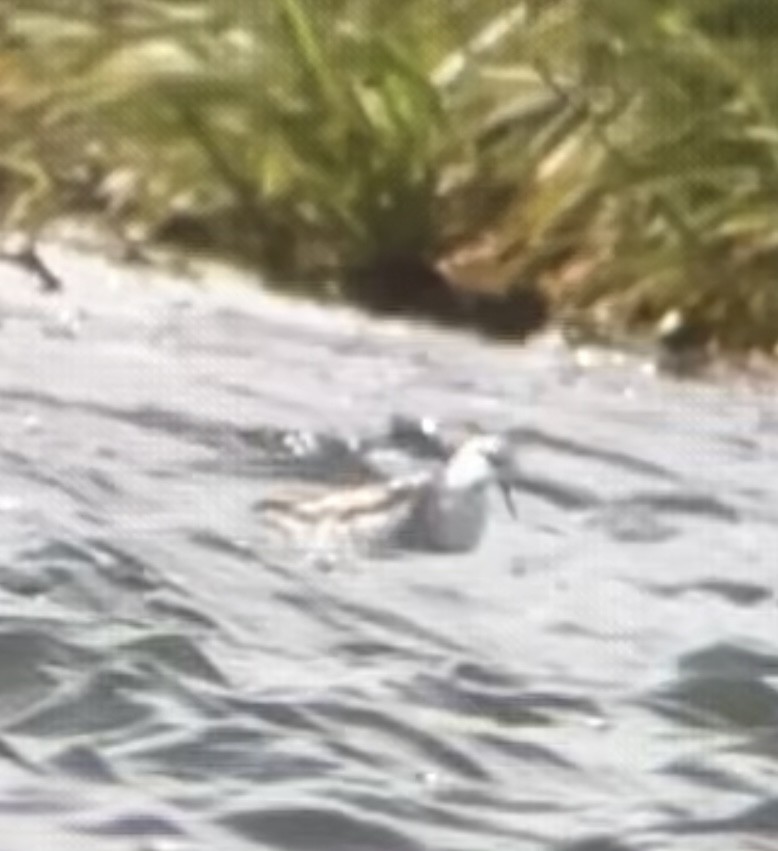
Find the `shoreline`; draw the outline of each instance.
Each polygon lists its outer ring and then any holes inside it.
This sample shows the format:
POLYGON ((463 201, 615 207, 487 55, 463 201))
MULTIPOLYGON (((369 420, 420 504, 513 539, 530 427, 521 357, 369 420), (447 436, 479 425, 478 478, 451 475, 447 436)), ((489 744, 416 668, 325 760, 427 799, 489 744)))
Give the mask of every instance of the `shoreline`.
MULTIPOLYGON (((542 321, 524 329, 517 335, 490 333, 490 329, 460 316, 459 321, 411 310, 366 308, 359 300, 332 294, 323 295, 268 280, 258 269, 215 254, 193 254, 171 246, 151 245, 141 261, 115 258, 108 241, 96 229, 67 226, 40 242, 41 257, 63 283, 60 291, 26 285, 34 270, 5 257, 2 266, 19 274, 19 290, 14 283, 10 289, 24 301, 52 300, 54 306, 62 299, 75 303, 73 310, 89 310, 104 292, 108 300, 117 287, 127 294, 173 293, 186 305, 207 294, 228 305, 237 296, 242 306, 247 298, 264 315, 276 312, 287 322, 291 309, 305 325, 308 318, 318 325, 344 321, 357 328, 373 322, 389 334, 406 333, 464 334, 508 350, 519 350, 541 339, 554 339, 568 348, 574 361, 586 369, 592 362, 632 360, 642 369, 648 368, 670 377, 723 380, 745 377, 774 382, 778 375, 776 357, 763 351, 730 351, 708 345, 674 348, 654 333, 632 329, 618 323, 597 323, 550 310, 542 321), (81 263, 100 265, 103 273, 85 272, 78 268, 81 263), (102 275, 111 280, 94 280, 102 275)), ((492 294, 488 303, 498 312, 502 300, 492 294)), ((473 304, 472 294, 465 294, 463 304, 473 304)))

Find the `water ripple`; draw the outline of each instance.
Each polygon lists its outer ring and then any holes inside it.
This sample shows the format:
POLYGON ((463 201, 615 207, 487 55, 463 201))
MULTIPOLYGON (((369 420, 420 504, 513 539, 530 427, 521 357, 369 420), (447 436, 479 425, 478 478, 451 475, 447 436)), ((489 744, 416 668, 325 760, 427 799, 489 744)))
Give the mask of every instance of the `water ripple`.
POLYGON ((7 848, 177 849, 493 849, 499 851, 642 851, 652 849, 767 849, 778 827, 774 792, 778 741, 778 646, 775 637, 778 476, 778 406, 772 388, 740 382, 683 385, 647 375, 626 355, 582 371, 562 346, 541 340, 524 349, 491 345, 461 335, 305 306, 235 285, 193 290, 147 269, 140 278, 108 267, 97 257, 60 252, 59 265, 75 264, 74 288, 46 303, 10 274, 0 293, 5 321, 0 339, 0 681, 0 823, 7 848), (510 433, 519 463, 517 523, 496 510, 481 548, 456 556, 333 557, 323 572, 299 553, 265 546, 253 506, 282 484, 347 486, 436 465, 471 425, 510 433), (76 316, 72 334, 55 329, 76 316))

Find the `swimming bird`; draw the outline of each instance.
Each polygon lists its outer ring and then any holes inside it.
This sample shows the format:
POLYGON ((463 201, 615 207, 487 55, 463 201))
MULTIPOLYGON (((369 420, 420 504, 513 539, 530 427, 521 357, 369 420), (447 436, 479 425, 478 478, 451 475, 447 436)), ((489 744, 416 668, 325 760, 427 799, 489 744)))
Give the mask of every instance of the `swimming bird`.
POLYGON ((314 494, 309 491, 279 495, 260 502, 257 507, 266 521, 292 535, 299 544, 307 540, 315 547, 330 547, 339 543, 375 551, 405 549, 444 553, 462 553, 474 550, 483 538, 488 519, 488 493, 491 485, 497 485, 502 492, 509 512, 515 518, 516 512, 512 494, 517 478, 515 451, 503 436, 479 434, 466 439, 438 468, 400 476, 378 483, 314 494))

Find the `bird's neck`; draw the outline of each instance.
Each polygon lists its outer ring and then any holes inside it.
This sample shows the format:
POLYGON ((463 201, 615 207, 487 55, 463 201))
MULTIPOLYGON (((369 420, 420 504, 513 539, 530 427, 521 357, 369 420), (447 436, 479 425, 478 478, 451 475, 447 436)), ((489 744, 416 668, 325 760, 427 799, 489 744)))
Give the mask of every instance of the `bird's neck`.
POLYGON ((441 476, 443 484, 447 489, 456 490, 466 490, 483 488, 492 478, 492 471, 486 459, 480 454, 472 451, 466 447, 457 452, 450 460, 442 472, 441 476))

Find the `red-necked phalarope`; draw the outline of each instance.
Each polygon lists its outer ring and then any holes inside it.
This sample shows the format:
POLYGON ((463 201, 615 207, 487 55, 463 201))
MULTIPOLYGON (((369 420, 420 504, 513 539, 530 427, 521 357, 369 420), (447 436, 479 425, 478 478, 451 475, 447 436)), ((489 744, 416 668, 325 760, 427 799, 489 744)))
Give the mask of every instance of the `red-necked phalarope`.
POLYGON ((435 470, 405 475, 379 483, 315 494, 310 491, 284 494, 268 498, 257 505, 266 523, 292 537, 298 546, 328 549, 342 544, 359 549, 409 549, 435 552, 462 553, 475 549, 483 537, 488 517, 488 488, 496 483, 502 491, 509 511, 515 517, 512 494, 517 478, 515 451, 504 437, 478 434, 467 439, 435 470))

